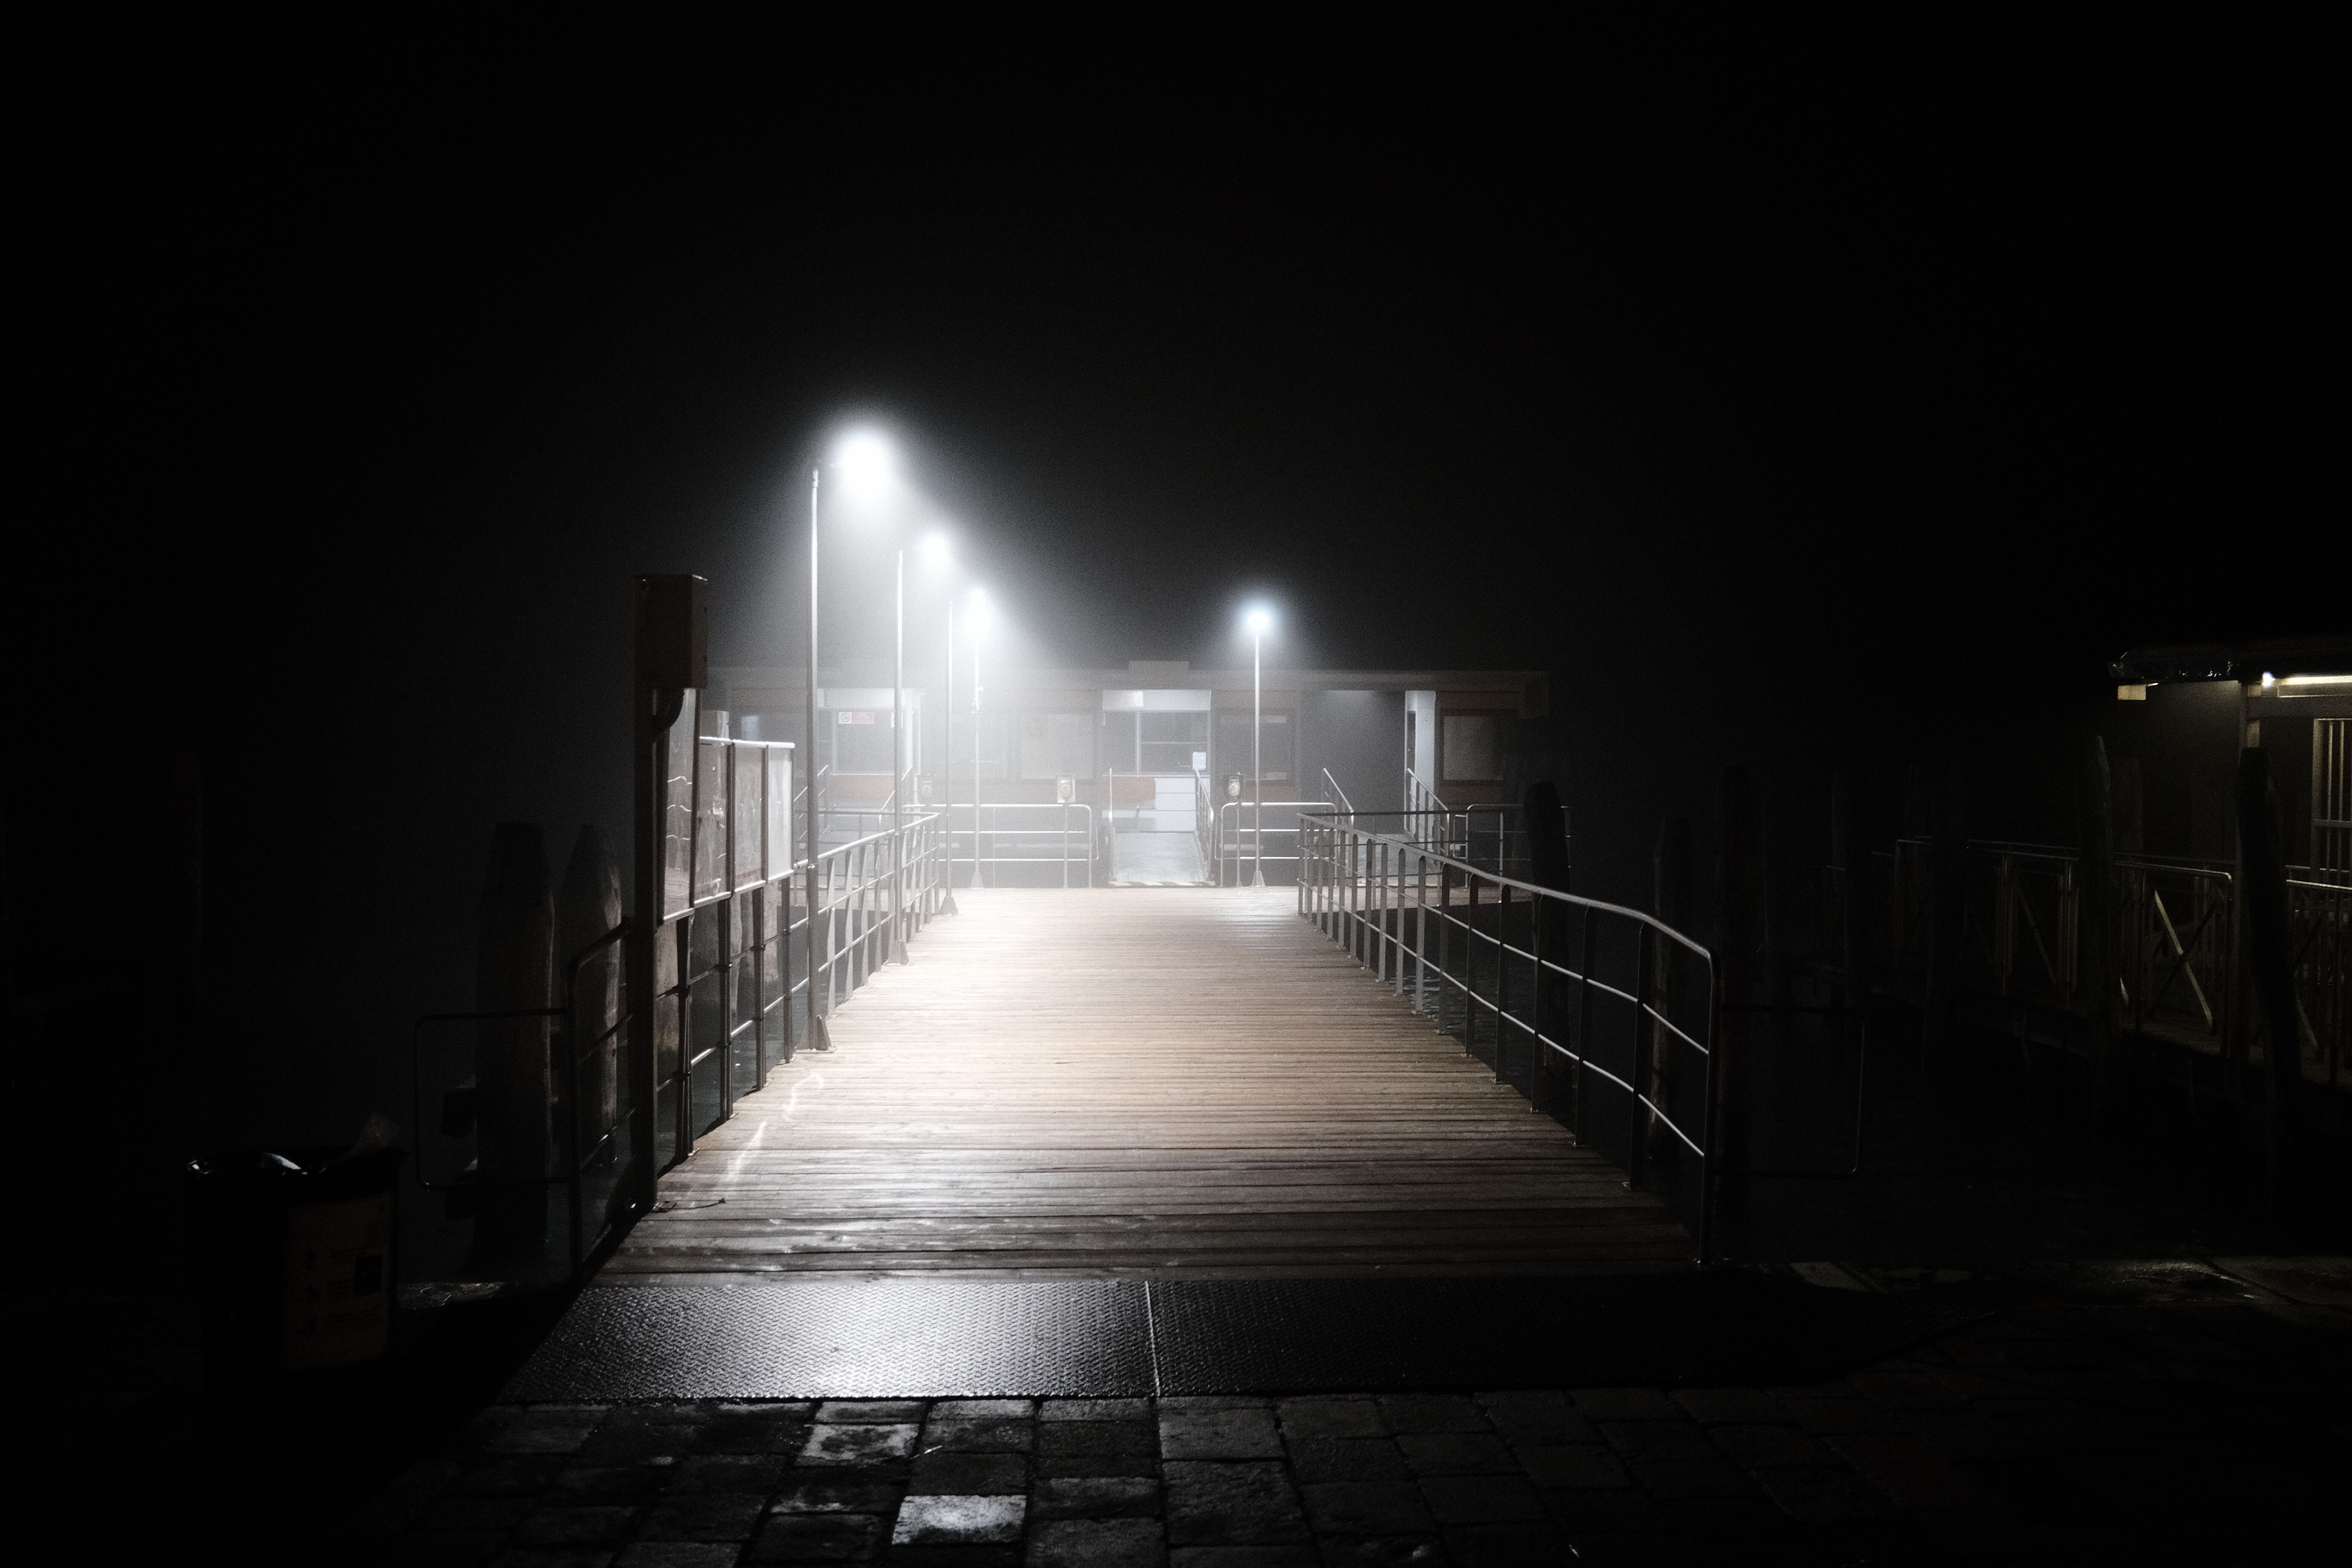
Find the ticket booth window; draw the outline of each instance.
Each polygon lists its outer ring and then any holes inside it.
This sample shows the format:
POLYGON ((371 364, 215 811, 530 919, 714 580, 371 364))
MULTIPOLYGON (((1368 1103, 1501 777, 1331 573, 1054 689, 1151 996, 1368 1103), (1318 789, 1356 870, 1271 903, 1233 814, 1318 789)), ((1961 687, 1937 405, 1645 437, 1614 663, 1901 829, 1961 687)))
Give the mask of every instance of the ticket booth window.
POLYGON ((1444 783, 1498 783, 1502 776, 1501 715, 1492 713, 1454 713, 1443 716, 1441 726, 1441 771, 1444 783))

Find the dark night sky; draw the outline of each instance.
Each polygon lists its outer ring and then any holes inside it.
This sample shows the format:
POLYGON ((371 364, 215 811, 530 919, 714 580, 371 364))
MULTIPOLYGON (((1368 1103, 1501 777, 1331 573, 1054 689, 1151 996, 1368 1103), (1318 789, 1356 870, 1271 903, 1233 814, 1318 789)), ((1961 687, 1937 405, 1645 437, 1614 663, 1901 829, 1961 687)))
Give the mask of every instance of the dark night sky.
MULTIPOLYGON (((2307 629, 2317 614, 2309 559, 2343 514, 2337 486, 2314 486, 2336 342, 2340 181, 2317 100, 2278 72, 2293 40, 1756 37, 1616 57, 1570 38, 1174 46, 1102 40, 1092 60, 980 37, 914 59, 904 39, 799 40, 784 50, 606 37, 454 57, 448 42, 207 37, 64 52, 29 159, 41 293, 17 321, 49 527, 17 556, 65 574, 15 626, 28 699, 205 751, 218 985, 259 995, 247 1071, 302 1087, 278 1114, 355 1121, 415 1011, 461 1004, 480 859, 494 820, 619 823, 628 575, 686 569, 712 578, 717 661, 790 658, 803 464, 845 409, 887 414, 1049 650, 1072 661, 1219 656, 1236 593, 1259 584, 1285 598, 1297 653, 1322 663, 1551 668, 1576 752, 1571 803, 1592 864, 1634 878, 1662 802, 1703 816, 1726 760, 1799 775, 1958 749, 1992 774, 2092 713, 2104 659, 2127 643, 2307 629), (328 888, 362 907, 332 942, 291 907, 328 888)), ((11 801, 12 883, 60 877, 32 806, 11 801)), ((845 600, 844 648, 880 646, 845 600)))

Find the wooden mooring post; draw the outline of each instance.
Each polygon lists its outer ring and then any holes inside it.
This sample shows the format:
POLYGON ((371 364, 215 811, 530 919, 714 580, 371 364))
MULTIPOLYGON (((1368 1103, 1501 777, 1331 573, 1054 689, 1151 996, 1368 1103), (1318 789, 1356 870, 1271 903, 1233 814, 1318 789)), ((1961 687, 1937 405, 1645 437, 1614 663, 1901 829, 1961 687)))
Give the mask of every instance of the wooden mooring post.
POLYGON ((2111 775, 2103 737, 2090 734, 2084 749, 2079 786, 2082 884, 2079 907, 2078 968, 2095 1075, 2095 1126, 2104 1128, 2112 1121, 2116 1087, 2114 1081, 2115 1023, 2119 966, 2116 951, 2118 921, 2115 859, 2115 831, 2111 775))
POLYGON ((1725 1258, 1738 1258, 1745 1251, 1753 1101, 1753 1043, 1758 1038, 1756 1008, 1763 1005, 1769 983, 1764 969, 1763 867, 1756 801, 1747 771, 1734 766, 1724 773, 1719 805, 1718 870, 1720 921, 1715 974, 1717 1018, 1711 1035, 1715 1183, 1715 1254, 1725 1258))
POLYGON ((687 713, 689 697, 708 682, 707 582, 689 574, 641 576, 635 583, 633 713, 634 826, 632 838, 635 908, 626 952, 631 1013, 626 1067, 630 1083, 631 1203, 646 1209, 655 1202, 657 1176, 656 1024, 666 1011, 673 1024, 678 1014, 660 994, 659 977, 675 982, 676 967, 663 963, 676 943, 663 924, 667 878, 671 731, 687 713))
MULTIPOLYGON (((1677 931, 1688 931, 1691 923, 1693 895, 1693 856, 1691 826, 1686 816, 1668 816, 1662 821, 1654 858, 1654 912, 1663 923, 1677 931)), ((1681 984, 1685 958, 1678 943, 1662 942, 1657 952, 1654 990, 1659 1013, 1672 1018, 1677 998, 1684 994, 1681 984)), ((1672 1105, 1680 1056, 1662 1038, 1655 1040, 1649 1056, 1650 1078, 1643 1089, 1656 1105, 1672 1105)), ((1654 1159, 1667 1151, 1672 1135, 1654 1119, 1646 1124, 1647 1155, 1654 1159)))
POLYGON ((577 1163, 589 1142, 618 1120, 621 1042, 609 1033, 621 1016, 623 956, 619 948, 607 946, 581 965, 576 977, 570 972, 573 960, 620 923, 623 913, 623 881, 619 864, 603 830, 593 824, 581 827, 568 859, 558 903, 555 986, 559 1004, 568 1007, 554 1084, 561 1133, 556 1146, 568 1162, 577 1163), (575 1059, 578 1094, 576 1102, 570 1094, 575 1059))
POLYGON ((1923 1081, 1941 1071, 1958 1029, 1966 933, 1966 796, 1964 781, 1957 772, 1946 767, 1934 778, 1930 847, 1927 970, 1922 1057, 1923 1081))
POLYGON ((2275 791, 2267 753, 2258 747, 2242 750, 2234 784, 2240 858, 2239 879, 2248 967, 2260 1008, 2269 1121, 2266 1147, 2271 1201, 2274 1210, 2287 1203, 2294 1154, 2294 1116, 2301 1083, 2299 1016, 2294 987, 2288 897, 2275 791))
MULTIPOLYGON (((477 1026, 477 1058, 479 1205, 472 1246, 474 1267, 509 1278, 535 1278, 545 1241, 550 1136, 549 1017, 484 1018, 477 1026)), ((553 992, 555 910, 541 827, 534 823, 497 824, 479 913, 476 1007, 483 1013, 516 1012, 551 1007, 553 992)))
POLYGON ((1834 773, 1832 784, 1832 856, 1841 881, 1835 931, 1837 963, 1844 977, 1844 1006, 1859 1010, 1868 993, 1869 971, 1874 953, 1874 919, 1878 908, 1872 900, 1866 801, 1859 776, 1848 769, 1834 773))
MULTIPOLYGON (((1561 963, 1567 922, 1552 900, 1537 899, 1530 901, 1530 951, 1535 953, 1528 1006, 1529 1048, 1532 1053, 1528 1097, 1532 1108, 1548 1112, 1555 1102, 1551 1081, 1556 1054, 1543 1043, 1555 1010, 1551 1002, 1557 988, 1545 968, 1546 962, 1561 963)), ((1565 892, 1570 889, 1570 862, 1567 815, 1556 784, 1547 779, 1529 784, 1523 795, 1523 813, 1528 842, 1530 881, 1565 892)))

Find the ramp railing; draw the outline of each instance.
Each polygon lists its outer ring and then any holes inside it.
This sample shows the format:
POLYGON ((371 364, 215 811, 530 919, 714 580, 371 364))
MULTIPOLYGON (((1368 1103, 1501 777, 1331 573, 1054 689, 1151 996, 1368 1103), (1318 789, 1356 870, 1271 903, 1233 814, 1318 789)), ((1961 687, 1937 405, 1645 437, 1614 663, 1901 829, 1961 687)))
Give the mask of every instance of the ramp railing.
POLYGON ((1643 912, 1550 889, 1450 854, 1407 831, 1373 831, 1358 814, 1303 813, 1298 912, 1495 1070, 1495 1075, 1625 1170, 1629 1186, 1659 1192, 1694 1230, 1701 1260, 1710 1258, 1717 1200, 1715 1151, 1719 1122, 1713 1044, 1715 963, 1707 949, 1643 912))
POLYGON ((1204 769, 1196 767, 1192 770, 1196 844, 1202 867, 1213 884, 1217 879, 1217 805, 1211 784, 1204 769))

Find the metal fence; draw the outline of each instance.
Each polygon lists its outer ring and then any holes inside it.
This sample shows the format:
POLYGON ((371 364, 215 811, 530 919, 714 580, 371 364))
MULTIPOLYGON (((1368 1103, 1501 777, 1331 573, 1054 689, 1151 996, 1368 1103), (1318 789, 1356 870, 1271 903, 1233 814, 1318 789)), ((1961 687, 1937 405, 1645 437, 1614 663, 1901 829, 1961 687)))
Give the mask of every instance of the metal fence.
MULTIPOLYGON (((2114 861, 2114 1008, 2129 1027, 2207 1042, 2228 1059, 2244 1061, 2259 1051, 2253 988, 2247 986, 2235 868, 2226 861, 2121 854, 2114 861)), ((1963 887, 1958 984, 1995 994, 2074 1009, 2092 1005, 2084 952, 2088 910, 2080 853, 2074 847, 1970 840, 1959 857, 1963 887)), ((2305 1077, 2341 1083, 2352 1041, 2352 889, 2302 868, 2287 868, 2291 948, 2305 1077)), ((1872 858, 1885 879, 1888 962, 1895 970, 1921 971, 1928 965, 1934 921, 1935 846, 1926 838, 1906 838, 1872 858)), ((1833 868, 1822 879, 1823 952, 1837 951, 1833 930, 1850 889, 1833 868)))
MULTIPOLYGON (((1713 958, 1706 948, 1643 912, 1545 889, 1453 855, 1409 834, 1375 831, 1360 820, 1370 814, 1303 813, 1298 911, 1507 1081, 1626 1171, 1630 1186, 1659 1191, 1696 1235, 1701 1260, 1710 1257, 1717 1198, 1713 958)), ((1411 819, 1438 813, 1379 814, 1411 819)))

